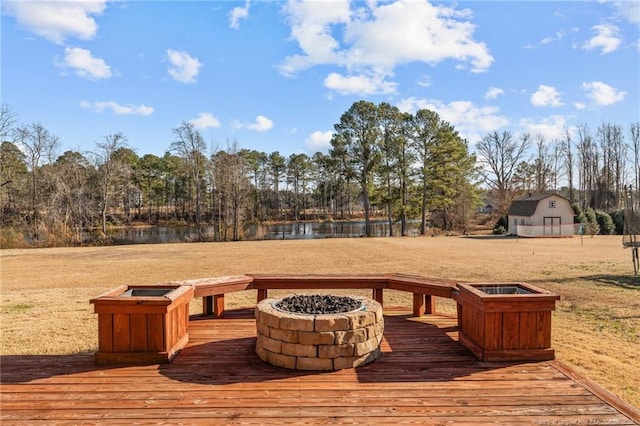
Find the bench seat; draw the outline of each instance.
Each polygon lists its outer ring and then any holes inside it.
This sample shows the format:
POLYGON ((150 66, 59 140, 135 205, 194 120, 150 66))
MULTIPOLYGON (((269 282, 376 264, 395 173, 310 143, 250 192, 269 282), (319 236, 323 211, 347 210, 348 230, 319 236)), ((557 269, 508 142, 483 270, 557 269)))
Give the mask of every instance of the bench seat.
POLYGON ((284 290, 330 289, 373 289, 373 299, 382 304, 383 298, 383 290, 388 289, 408 292, 413 294, 413 316, 435 313, 435 297, 452 298, 457 289, 455 281, 401 274, 357 274, 347 275, 343 274, 305 275, 265 274, 248 274, 242 275, 216 277, 174 282, 170 284, 192 285, 195 289, 194 297, 203 297, 203 314, 222 317, 224 313, 224 294, 232 292, 257 289, 257 302, 266 298, 269 290, 277 289, 284 290))

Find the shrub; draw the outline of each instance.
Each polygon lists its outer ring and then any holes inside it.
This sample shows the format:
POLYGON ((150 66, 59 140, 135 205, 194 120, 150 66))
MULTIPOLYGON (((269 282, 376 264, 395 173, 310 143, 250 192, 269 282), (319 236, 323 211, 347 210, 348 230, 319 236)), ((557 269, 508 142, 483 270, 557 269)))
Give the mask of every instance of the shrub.
POLYGON ((575 223, 583 223, 584 221, 579 219, 584 218, 584 213, 582 209, 578 203, 573 203, 572 206, 575 216, 575 223))
POLYGON ((493 228, 493 234, 499 235, 500 234, 504 234, 508 228, 508 219, 505 217, 500 217, 497 221, 493 228))
POLYGON ((16 229, 12 227, 2 227, 0 230, 0 247, 7 249, 8 248, 19 248, 28 247, 29 243, 25 239, 23 234, 16 229))
POLYGON ((586 233, 592 237, 597 234, 599 233, 600 229, 599 224, 598 226, 597 222, 588 222, 586 226, 586 233))
POLYGON ((590 207, 583 211, 584 220, 581 222, 586 225, 585 233, 592 237, 600 232, 600 227, 597 221, 596 212, 590 207))
POLYGON ((612 235, 615 230, 615 226, 609 214, 605 212, 600 210, 596 210, 595 213, 597 224, 598 224, 600 233, 604 235, 612 235))
POLYGON ((615 229, 614 233, 618 235, 622 235, 624 232, 624 211, 620 210, 609 213, 615 227, 615 229))
POLYGON ((585 212, 581 212, 578 216, 576 216, 574 224, 575 223, 580 223, 585 225, 589 222, 588 219, 584 213, 585 212))
POLYGON ((506 233, 506 229, 502 226, 497 226, 496 224, 493 229, 493 234, 496 235, 502 235, 506 233))

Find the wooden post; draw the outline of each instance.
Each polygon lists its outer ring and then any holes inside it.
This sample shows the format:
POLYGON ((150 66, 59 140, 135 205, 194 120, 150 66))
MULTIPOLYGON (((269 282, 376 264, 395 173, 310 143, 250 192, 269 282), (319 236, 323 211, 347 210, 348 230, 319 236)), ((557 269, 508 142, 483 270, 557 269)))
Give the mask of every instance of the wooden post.
POLYGON ((202 299, 203 304, 203 308, 202 310, 204 315, 213 315, 214 311, 213 306, 213 296, 204 296, 202 299))
POLYGON ((213 298, 213 305, 214 313, 213 311, 214 318, 222 318, 224 315, 225 308, 224 299, 224 294, 219 294, 221 295, 214 295, 213 298))
POLYGON ((418 317, 422 316, 425 312, 425 298, 423 294, 417 293, 413 293, 413 316, 418 317))
POLYGON ((375 289, 374 287, 373 292, 373 299, 377 301, 382 307, 383 305, 383 289, 375 289))
POLYGON ((428 314, 435 314, 436 312, 436 301, 434 296, 429 295, 425 295, 425 313, 428 314))
POLYGON ((423 294, 417 293, 413 293, 413 316, 421 316, 425 314, 434 314, 436 311, 436 305, 435 297, 430 295, 423 294))
POLYGON ((267 289, 258 289, 257 292, 257 303, 267 298, 267 289))

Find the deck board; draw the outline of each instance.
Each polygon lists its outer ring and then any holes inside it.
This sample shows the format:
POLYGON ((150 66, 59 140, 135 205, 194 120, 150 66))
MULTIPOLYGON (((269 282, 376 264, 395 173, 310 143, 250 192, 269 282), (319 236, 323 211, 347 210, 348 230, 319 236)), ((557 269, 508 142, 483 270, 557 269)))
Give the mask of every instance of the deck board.
POLYGON ((63 356, 3 356, 1 360, 0 421, 4 424, 58 423, 63 424, 91 423, 188 424, 317 424, 338 423, 361 424, 566 424, 557 422, 565 420, 575 424, 638 424, 638 411, 588 384, 557 362, 495 363, 480 362, 458 342, 456 319, 438 314, 415 318, 386 309, 385 330, 381 357, 373 363, 354 369, 326 372, 290 371, 262 363, 255 354, 255 323, 249 310, 227 311, 228 317, 223 319, 193 317, 189 326, 190 343, 170 364, 133 367, 95 366, 91 355, 63 356))

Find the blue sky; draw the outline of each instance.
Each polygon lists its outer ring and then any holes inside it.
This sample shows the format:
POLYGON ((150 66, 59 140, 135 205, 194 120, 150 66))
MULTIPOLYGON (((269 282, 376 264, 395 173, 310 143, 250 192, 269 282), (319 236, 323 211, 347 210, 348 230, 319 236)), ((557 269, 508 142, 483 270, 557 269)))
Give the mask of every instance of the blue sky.
POLYGON ((413 0, 352 2, 344 0, 280 1, 2 1, 1 97, 23 124, 39 122, 60 138, 61 150, 89 151, 107 135, 122 132, 139 155, 165 153, 173 140, 172 130, 183 121, 192 121, 210 146, 223 149, 234 140, 242 148, 285 154, 327 152, 333 126, 354 101, 363 99, 378 103, 385 101, 411 113, 422 107, 435 110, 468 140, 472 149, 478 140, 493 130, 544 136, 549 142, 584 122, 594 131, 603 121, 627 127, 640 119, 640 1, 488 1, 432 2, 413 0))

